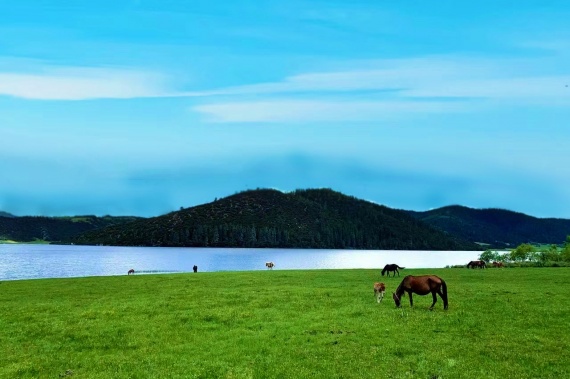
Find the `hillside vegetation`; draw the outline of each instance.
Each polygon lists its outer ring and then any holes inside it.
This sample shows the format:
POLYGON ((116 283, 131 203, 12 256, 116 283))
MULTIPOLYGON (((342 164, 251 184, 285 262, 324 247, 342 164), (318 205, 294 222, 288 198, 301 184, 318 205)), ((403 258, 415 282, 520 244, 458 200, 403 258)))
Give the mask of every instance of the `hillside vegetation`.
POLYGON ((307 189, 288 193, 267 189, 258 189, 239 193, 208 203, 151 218, 106 216, 42 217, 18 217, 5 212, 0 213, 0 240, 20 242, 42 241, 60 243, 147 246, 243 247, 316 248, 466 250, 513 248, 521 244, 561 244, 570 233, 570 219, 538 218, 502 209, 476 209, 455 205, 422 212, 392 209, 327 189, 307 189))
POLYGON ((403 211, 392 209, 338 193, 329 189, 300 190, 290 193, 266 189, 259 189, 239 193, 210 203, 174 212, 158 217, 139 220, 131 223, 88 232, 75 239, 75 243, 87 244, 153 246, 271 247, 290 248, 372 249, 449 250, 474 249, 473 245, 445 234, 412 217, 403 211))
POLYGON ((561 244, 570 232, 570 220, 566 219, 546 218, 537 218, 520 213, 501 209, 474 209, 462 206, 454 205, 423 212, 417 212, 409 211, 409 214, 422 221, 457 238, 476 243, 486 244, 490 247, 500 248, 507 247, 514 247, 522 243, 543 244, 561 244))
POLYGON ((30 216, 18 217, 12 216, 10 217, 0 216, 0 240, 12 240, 22 242, 30 242, 38 240, 53 242, 60 242, 64 243, 69 242, 78 235, 87 231, 106 227, 112 225, 118 225, 134 221, 138 217, 115 217, 109 216, 99 217, 88 215, 90 216, 60 217, 36 217, 30 216))

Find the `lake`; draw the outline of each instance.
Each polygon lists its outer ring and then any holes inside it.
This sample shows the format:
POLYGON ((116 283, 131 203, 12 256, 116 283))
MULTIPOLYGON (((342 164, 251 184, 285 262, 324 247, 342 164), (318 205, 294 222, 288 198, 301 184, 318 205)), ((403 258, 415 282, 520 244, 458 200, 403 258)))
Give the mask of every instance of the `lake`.
POLYGON ((26 279, 124 275, 133 267, 137 273, 149 274, 155 273, 192 272, 193 265, 198 265, 199 272, 210 271, 230 271, 265 270, 265 262, 274 261, 276 270, 303 269, 329 269, 380 268, 389 263, 396 263, 401 266, 411 268, 440 268, 449 265, 465 264, 471 260, 477 259, 481 251, 409 251, 284 249, 187 248, 90 246, 66 245, 0 244, 0 280, 13 280, 26 279))

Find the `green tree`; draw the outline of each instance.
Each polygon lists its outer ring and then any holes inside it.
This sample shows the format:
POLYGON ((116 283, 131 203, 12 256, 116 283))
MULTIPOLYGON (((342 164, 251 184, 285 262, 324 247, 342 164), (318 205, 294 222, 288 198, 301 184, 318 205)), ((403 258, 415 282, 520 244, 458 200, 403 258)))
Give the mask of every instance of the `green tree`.
POLYGON ((510 259, 513 261, 525 261, 531 257, 531 256, 535 251, 535 249, 532 245, 528 244, 521 244, 515 249, 510 253, 510 259))
POLYGON ((566 239, 566 241, 562 250, 560 254, 561 259, 565 261, 570 262, 570 235, 568 235, 566 239))
POLYGON ((544 263, 545 262, 555 262, 560 260, 561 259, 561 255, 560 253, 557 245, 553 244, 549 246, 544 248, 538 253, 539 257, 539 260, 544 263))
POLYGON ((479 259, 488 262, 496 261, 500 260, 500 255, 498 252, 488 249, 482 253, 480 254, 479 259))

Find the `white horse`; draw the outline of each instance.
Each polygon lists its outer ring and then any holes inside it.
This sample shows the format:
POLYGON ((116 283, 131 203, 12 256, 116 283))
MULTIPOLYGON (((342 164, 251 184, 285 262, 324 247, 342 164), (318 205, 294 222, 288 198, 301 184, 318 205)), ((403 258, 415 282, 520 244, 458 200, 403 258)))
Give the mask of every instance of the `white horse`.
POLYGON ((374 293, 378 303, 381 303, 385 293, 385 285, 384 283, 380 283, 376 282, 378 283, 374 283, 374 293))
POLYGON ((266 262, 265 264, 268 269, 273 269, 274 265, 274 263, 272 262, 266 262))

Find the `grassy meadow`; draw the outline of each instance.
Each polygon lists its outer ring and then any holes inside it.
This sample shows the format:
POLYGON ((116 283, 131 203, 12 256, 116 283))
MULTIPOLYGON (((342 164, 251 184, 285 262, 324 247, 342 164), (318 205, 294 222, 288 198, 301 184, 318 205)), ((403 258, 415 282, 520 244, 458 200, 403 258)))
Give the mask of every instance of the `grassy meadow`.
POLYGON ((479 270, 457 269, 402 270, 403 274, 436 274, 447 280, 449 295, 449 311, 444 311, 441 299, 430 312, 431 296, 414 296, 414 308, 410 308, 408 297, 403 298, 403 308, 396 309, 390 295, 402 278, 381 278, 378 270, 333 270, 228 272, 32 280, 0 282, 0 378, 427 378, 570 378, 570 268, 512 268, 479 270), (374 280, 386 282, 387 294, 381 305, 376 303, 372 288, 374 280))

